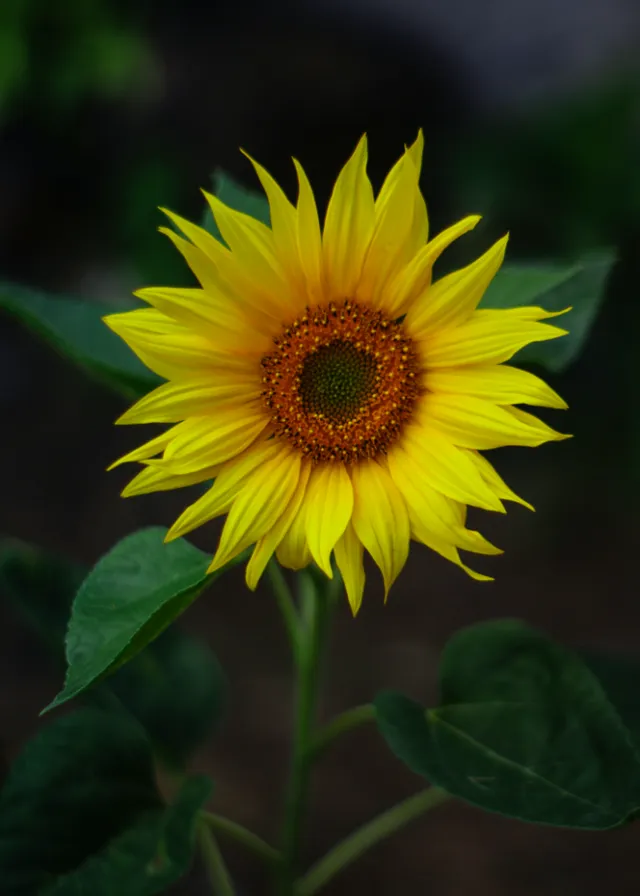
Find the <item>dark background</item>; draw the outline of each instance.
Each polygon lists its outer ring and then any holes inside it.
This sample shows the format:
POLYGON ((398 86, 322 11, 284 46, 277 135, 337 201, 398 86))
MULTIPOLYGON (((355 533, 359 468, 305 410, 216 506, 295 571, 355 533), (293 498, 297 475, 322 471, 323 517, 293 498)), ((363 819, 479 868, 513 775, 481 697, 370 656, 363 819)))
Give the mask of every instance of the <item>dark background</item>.
MULTIPOLYGON (((537 507, 535 515, 515 506, 507 519, 483 515, 481 527, 507 554, 481 566, 497 576, 494 584, 477 584, 423 548, 416 549, 384 608, 380 584, 372 570, 362 611, 354 622, 345 603, 337 615, 322 706, 323 717, 370 699, 381 686, 394 686, 424 700, 434 698, 437 661, 442 645, 457 628, 481 619, 517 615, 567 644, 633 651, 640 649, 640 609, 636 570, 638 453, 637 349, 640 216, 640 88, 635 64, 640 50, 640 4, 635 0, 454 0, 445 3, 404 0, 210 3, 137 0, 2 0, 0 7, 0 278, 55 292, 120 303, 138 285, 185 282, 181 261, 157 230, 162 204, 198 220, 202 211, 199 191, 217 164, 255 187, 241 144, 292 191, 291 154, 301 159, 324 203, 333 179, 363 130, 370 134, 374 186, 421 125, 426 139, 424 186, 434 232, 471 211, 485 214, 484 223, 462 248, 461 260, 510 229, 510 258, 549 257, 566 260, 595 247, 615 246, 620 258, 581 359, 553 382, 572 408, 552 421, 577 438, 534 451, 503 450, 492 457, 510 484, 537 507)), ((184 493, 120 500, 127 472, 104 473, 107 463, 141 440, 140 432, 111 426, 124 404, 0 315, 0 534, 16 536, 89 565, 124 535, 148 523, 169 523, 186 503, 184 493)), ((383 845, 350 869, 327 893, 516 894, 636 894, 640 883, 637 826, 597 835, 530 827, 452 803, 383 845)), ((222 734, 193 763, 217 781, 215 809, 273 838, 285 765, 290 713, 290 672, 281 625, 266 586, 251 595, 237 569, 189 611, 179 624, 213 645, 231 680, 233 707, 222 734)), ((314 858, 355 825, 422 785, 393 759, 372 730, 361 730, 333 750, 317 770, 306 854, 314 858)), ((0 605, 0 739, 10 760, 41 723, 37 714, 60 687, 59 674, 14 610, 0 605)), ((232 851, 229 861, 246 893, 264 893, 260 870, 232 851)), ((205 893, 198 869, 175 892, 205 893)), ((217 531, 211 526, 193 540, 212 551, 217 531)))

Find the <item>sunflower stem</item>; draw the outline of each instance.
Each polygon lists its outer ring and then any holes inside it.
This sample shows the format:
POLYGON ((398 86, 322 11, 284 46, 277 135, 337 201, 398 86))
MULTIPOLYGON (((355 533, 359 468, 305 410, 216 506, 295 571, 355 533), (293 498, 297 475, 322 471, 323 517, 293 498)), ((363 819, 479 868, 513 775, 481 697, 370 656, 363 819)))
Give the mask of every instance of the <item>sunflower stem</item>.
POLYGON ((209 826, 204 820, 200 820, 198 827, 198 838, 201 852, 212 893, 216 896, 235 896, 235 890, 218 845, 209 826))
POLYGON ((283 896, 293 896, 297 867, 302 824, 307 808, 312 760, 310 748, 316 707, 319 663, 327 627, 328 603, 310 573, 305 570, 300 573, 300 601, 301 605, 299 630, 294 734, 290 775, 285 810, 282 841, 282 863, 278 892, 283 896))
POLYGON ((289 587, 281 568, 275 559, 271 559, 267 567, 267 574, 283 618, 296 664, 299 660, 300 644, 300 630, 301 620, 289 587))
POLYGON ((243 826, 225 817, 203 809, 200 813, 201 820, 208 825, 212 831, 238 843, 242 845, 249 851, 269 864, 276 865, 281 861, 279 852, 256 834, 243 826))
POLYGON ((313 896, 349 864, 387 837, 395 833, 411 821, 446 801, 450 795, 440 788, 431 787, 401 802, 362 826, 333 848, 321 859, 300 879, 295 887, 295 896, 313 896))

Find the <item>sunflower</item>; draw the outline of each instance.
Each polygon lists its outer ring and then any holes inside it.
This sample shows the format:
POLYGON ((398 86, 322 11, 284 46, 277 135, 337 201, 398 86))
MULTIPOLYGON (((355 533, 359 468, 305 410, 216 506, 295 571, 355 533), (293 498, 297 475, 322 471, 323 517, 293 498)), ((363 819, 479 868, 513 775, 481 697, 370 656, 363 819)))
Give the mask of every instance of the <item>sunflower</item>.
POLYGON ((367 143, 364 136, 336 180, 321 229, 313 192, 303 168, 294 159, 299 185, 297 205, 293 205, 267 171, 251 159, 270 205, 270 227, 205 193, 224 243, 176 214, 165 211, 176 229, 160 228, 177 247, 200 283, 200 288, 144 288, 135 294, 150 306, 106 317, 106 322, 165 383, 137 402, 118 423, 170 423, 172 427, 115 463, 138 462, 143 467, 122 493, 127 496, 214 481, 205 493, 187 508, 168 531, 167 540, 182 536, 218 516, 227 515, 210 569, 218 568, 253 544, 245 581, 253 590, 273 553, 284 567, 299 569, 313 561, 330 577, 334 554, 354 614, 361 604, 365 579, 363 556, 366 549, 381 571, 386 594, 406 562, 411 539, 430 547, 479 581, 490 578, 463 565, 459 550, 480 554, 502 553, 479 533, 466 527, 467 505, 504 513, 505 499, 527 505, 506 484, 479 451, 507 445, 535 446, 565 437, 514 404, 566 408, 565 402, 536 375, 504 364, 524 345, 561 336, 565 331, 543 322, 555 315, 538 307, 478 310, 479 301, 504 259, 506 236, 471 264, 432 283, 432 267, 444 249, 481 219, 470 215, 429 240, 426 206, 419 187, 423 142, 421 133, 388 173, 377 198, 366 173, 367 143))

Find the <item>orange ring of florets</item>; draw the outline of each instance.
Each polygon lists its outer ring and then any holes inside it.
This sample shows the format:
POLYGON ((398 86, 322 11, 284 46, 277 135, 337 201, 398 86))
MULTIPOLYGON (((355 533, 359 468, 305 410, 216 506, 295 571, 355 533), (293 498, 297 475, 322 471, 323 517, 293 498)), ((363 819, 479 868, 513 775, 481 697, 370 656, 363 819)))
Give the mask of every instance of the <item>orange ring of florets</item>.
POLYGON ((417 353, 401 322, 389 320, 381 312, 349 300, 339 304, 335 303, 309 308, 274 340, 277 349, 262 359, 264 389, 262 395, 278 436, 284 437, 306 456, 317 462, 339 460, 347 463, 384 454, 399 435, 402 425, 410 416, 420 391, 420 379, 417 353))

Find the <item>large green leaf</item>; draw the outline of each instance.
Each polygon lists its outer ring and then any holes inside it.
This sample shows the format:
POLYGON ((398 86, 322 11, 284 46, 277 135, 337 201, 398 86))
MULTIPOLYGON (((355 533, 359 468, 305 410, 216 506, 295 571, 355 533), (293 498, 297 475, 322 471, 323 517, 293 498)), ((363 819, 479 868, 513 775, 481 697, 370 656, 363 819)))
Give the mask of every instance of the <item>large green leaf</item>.
MULTIPOLYGON (((220 200, 230 207, 252 217, 265 224, 270 226, 270 211, 268 202, 264 194, 249 190, 221 169, 217 169, 212 176, 213 192, 220 200)), ((223 240, 210 208, 207 206, 202 219, 201 226, 223 243, 223 240)))
POLYGON ((17 759, 0 794, 0 892, 17 896, 35 896, 42 893, 71 894, 90 893, 138 896, 160 892, 187 870, 191 858, 196 815, 211 792, 210 782, 201 778, 189 780, 173 805, 167 809, 157 791, 150 744, 139 725, 125 715, 90 708, 57 719, 34 738, 17 759))
POLYGON ((84 709, 53 722, 29 743, 13 765, 0 795, 0 892, 13 895, 35 892, 59 875, 71 870, 132 822, 141 813, 159 809, 162 804, 155 786, 150 745, 141 728, 126 716, 92 709, 84 709))
MULTIPOLYGON (((164 544, 165 528, 153 527, 136 532, 119 542, 91 571, 80 588, 74 602, 66 640, 67 674, 64 687, 47 709, 68 701, 128 661, 165 630, 222 571, 207 575, 211 557, 181 539, 164 544)), ((244 559, 241 554, 231 565, 244 559)))
POLYGON ((48 342, 57 350, 74 361, 106 384, 128 397, 134 397, 144 394, 161 382, 159 378, 144 366, 123 341, 104 324, 102 317, 117 310, 105 304, 43 294, 17 285, 0 284, 0 309, 5 310, 48 342))
POLYGON ((640 752, 640 657, 592 651, 581 651, 580 656, 589 669, 598 679, 617 712, 630 732, 640 752))
MULTIPOLYGON (((145 728, 157 753, 172 764, 182 765, 195 748, 208 739, 223 713, 226 695, 226 680, 216 657, 208 646, 192 638, 175 626, 171 626, 130 661, 116 671, 106 683, 89 692, 90 699, 102 705, 113 704, 113 695, 145 728)), ((74 596, 86 573, 78 565, 14 539, 0 542, 0 597, 8 598, 27 623, 45 643, 64 668, 64 639, 74 596)))
POLYGON ((535 630, 513 620, 479 624, 456 634, 444 650, 440 673, 440 704, 429 710, 397 693, 382 693, 375 701, 379 729, 394 753, 414 771, 459 797, 485 809, 532 822, 588 829, 612 828, 634 817, 640 806, 640 751, 628 728, 599 681, 577 656, 557 645, 535 630))
POLYGON ((596 318, 605 294, 606 281, 615 261, 615 255, 611 250, 587 255, 574 265, 564 266, 553 264, 516 264, 504 265, 490 285, 481 303, 482 308, 510 308, 526 305, 540 306, 550 311, 560 311, 571 306, 571 311, 554 321, 549 321, 567 330, 569 335, 543 343, 534 343, 517 354, 516 361, 539 364, 554 372, 562 371, 578 357, 596 318))
POLYGON ((190 637, 172 625, 131 661, 120 668, 109 680, 109 688, 145 728, 159 756, 167 762, 178 767, 183 766, 195 748, 208 740, 222 718, 226 704, 227 682, 222 669, 215 655, 208 646, 190 637))
POLYGON ((114 896, 148 896, 163 892, 189 869, 193 855, 198 813, 211 793, 211 782, 201 776, 186 781, 173 805, 166 810, 147 813, 104 846, 100 852, 91 856, 77 869, 61 877, 43 892, 42 896, 114 896))

